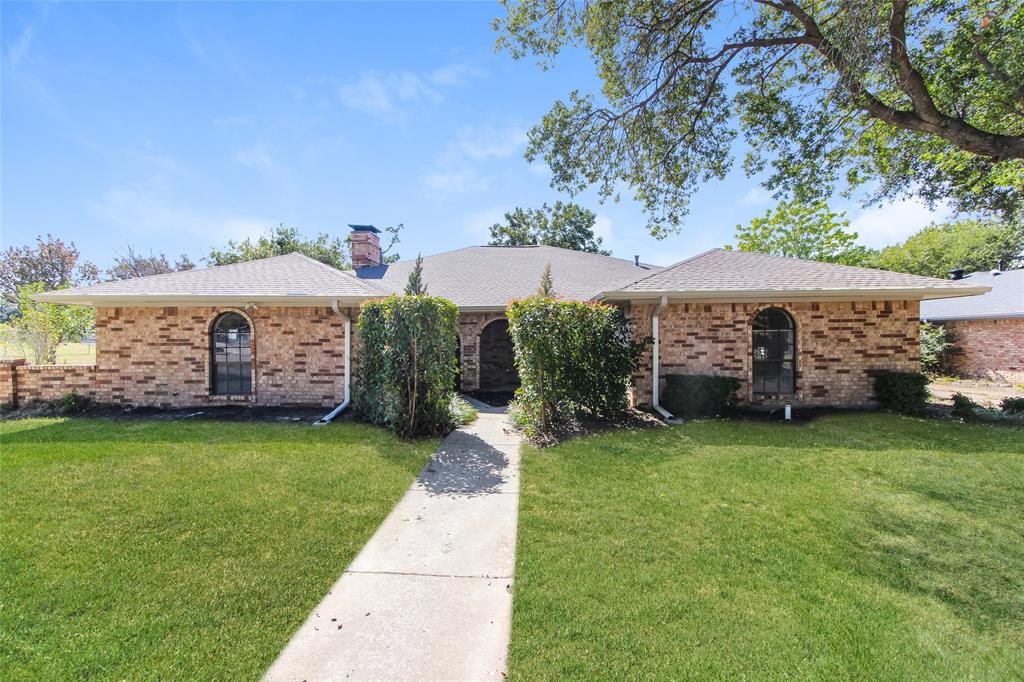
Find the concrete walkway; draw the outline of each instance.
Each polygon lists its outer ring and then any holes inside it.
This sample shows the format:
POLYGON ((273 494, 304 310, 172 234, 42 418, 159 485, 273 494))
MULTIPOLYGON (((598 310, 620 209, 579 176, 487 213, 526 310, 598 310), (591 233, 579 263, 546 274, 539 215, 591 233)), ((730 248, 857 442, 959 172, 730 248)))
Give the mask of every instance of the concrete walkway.
POLYGON ((503 410, 482 410, 477 421, 450 434, 403 498, 289 643, 265 676, 267 680, 319 682, 329 680, 501 680, 505 669, 510 626, 519 483, 519 437, 508 427, 503 410))

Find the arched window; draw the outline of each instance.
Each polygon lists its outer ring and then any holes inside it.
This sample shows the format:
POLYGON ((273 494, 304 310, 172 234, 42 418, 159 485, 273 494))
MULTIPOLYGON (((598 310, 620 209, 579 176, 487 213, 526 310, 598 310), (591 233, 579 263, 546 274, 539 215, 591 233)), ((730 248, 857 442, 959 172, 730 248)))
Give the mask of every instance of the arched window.
POLYGON ((226 312, 217 317, 211 329, 211 392, 217 395, 247 395, 251 393, 252 385, 251 352, 251 330, 248 321, 240 314, 233 312, 226 312))
POLYGON ((793 393, 795 389, 795 324, 793 319, 786 311, 776 308, 768 308, 761 311, 754 320, 752 336, 753 356, 753 393, 774 394, 793 393))

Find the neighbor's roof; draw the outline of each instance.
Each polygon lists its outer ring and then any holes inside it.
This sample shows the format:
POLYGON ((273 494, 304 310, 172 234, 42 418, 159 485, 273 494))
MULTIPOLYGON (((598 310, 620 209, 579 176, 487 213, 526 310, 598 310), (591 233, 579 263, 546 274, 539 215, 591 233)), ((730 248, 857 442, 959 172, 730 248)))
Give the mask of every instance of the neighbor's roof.
POLYGON ((968 298, 924 302, 921 307, 921 318, 926 320, 997 319, 1024 318, 1024 268, 1001 272, 975 272, 964 276, 959 282, 991 287, 991 291, 980 296, 968 298))
MULTIPOLYGON (((546 265, 551 264, 555 292, 564 298, 587 300, 606 290, 621 287, 643 276, 659 271, 661 267, 595 254, 548 246, 475 246, 423 257, 423 279, 430 294, 448 298, 463 308, 485 308, 502 309, 511 300, 528 297, 535 294, 546 265)), ((357 276, 392 292, 401 292, 414 265, 413 259, 386 265, 360 268, 357 276)))
POLYGON ((296 252, 290 254, 234 264, 155 275, 49 292, 35 296, 36 300, 48 302, 93 305, 184 303, 195 304, 233 301, 242 302, 286 302, 293 305, 325 303, 334 300, 360 300, 382 294, 374 285, 296 252))
POLYGON ((988 290, 976 285, 900 273, 724 249, 713 249, 658 271, 618 289, 606 289, 601 297, 609 300, 632 299, 665 295, 678 299, 703 300, 753 300, 779 297, 823 300, 870 296, 895 296, 907 299, 920 299, 975 295, 988 290))

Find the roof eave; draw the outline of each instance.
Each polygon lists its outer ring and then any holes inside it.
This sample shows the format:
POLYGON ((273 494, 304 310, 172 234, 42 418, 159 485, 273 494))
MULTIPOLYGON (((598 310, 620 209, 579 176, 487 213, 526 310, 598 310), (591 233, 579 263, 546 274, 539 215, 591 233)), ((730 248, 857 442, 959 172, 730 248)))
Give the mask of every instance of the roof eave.
POLYGON ((687 291, 677 290, 615 291, 602 292, 597 298, 601 300, 641 302, 657 300, 666 295, 670 301, 702 303, 707 302, 769 302, 879 300, 883 299, 900 300, 927 300, 979 295, 991 291, 991 286, 964 287, 952 288, 854 288, 787 290, 770 289, 762 290, 722 290, 718 291, 704 290, 687 291))
POLYGON ((1024 311, 1013 313, 989 313, 985 314, 981 313, 968 314, 968 313, 956 315, 957 314, 921 315, 922 320, 938 322, 953 321, 986 320, 1011 320, 1024 319, 1024 311))
POLYGON ((233 295, 142 294, 138 295, 116 294, 62 294, 59 290, 32 295, 32 299, 39 302, 96 307, 136 307, 224 305, 243 306, 247 305, 292 307, 311 306, 328 306, 336 301, 344 305, 357 305, 366 300, 381 297, 383 294, 344 295, 273 296, 233 295))

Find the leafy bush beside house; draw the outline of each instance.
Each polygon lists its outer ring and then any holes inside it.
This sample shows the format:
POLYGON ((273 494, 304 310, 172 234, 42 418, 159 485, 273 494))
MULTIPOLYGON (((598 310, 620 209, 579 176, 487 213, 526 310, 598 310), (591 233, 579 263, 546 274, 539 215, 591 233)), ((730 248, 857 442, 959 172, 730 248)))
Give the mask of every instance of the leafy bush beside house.
POLYGON ((514 302, 508 306, 509 331, 515 350, 515 361, 522 385, 516 392, 517 410, 530 438, 549 438, 580 418, 608 420, 621 416, 629 410, 628 388, 630 377, 648 340, 634 340, 626 317, 619 308, 602 304, 536 297, 514 302))
POLYGON ((944 372, 948 367, 951 355, 954 349, 952 334, 945 326, 922 323, 920 327, 920 358, 922 371, 927 374, 934 375, 944 372))
POLYGON ((453 407, 454 387, 457 370, 456 351, 451 340, 457 336, 458 307, 441 297, 392 295, 385 299, 363 303, 357 325, 361 347, 354 379, 353 407, 358 417, 375 424, 384 425, 398 435, 408 438, 423 435, 440 435, 451 429, 454 422, 453 407))
POLYGON ((737 392, 742 384, 736 377, 696 375, 665 375, 665 386, 661 400, 662 405, 675 416, 686 417, 717 416, 734 406, 737 401, 737 392))
POLYGON ((877 398, 884 408, 901 413, 919 413, 925 409, 929 395, 927 387, 929 381, 928 377, 923 374, 915 372, 886 372, 875 377, 874 387, 877 398))

